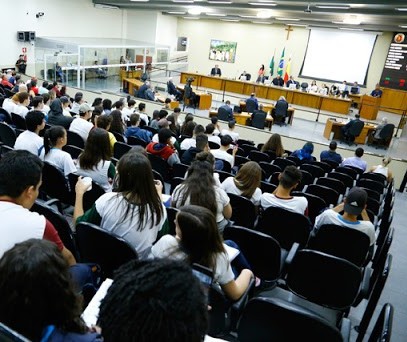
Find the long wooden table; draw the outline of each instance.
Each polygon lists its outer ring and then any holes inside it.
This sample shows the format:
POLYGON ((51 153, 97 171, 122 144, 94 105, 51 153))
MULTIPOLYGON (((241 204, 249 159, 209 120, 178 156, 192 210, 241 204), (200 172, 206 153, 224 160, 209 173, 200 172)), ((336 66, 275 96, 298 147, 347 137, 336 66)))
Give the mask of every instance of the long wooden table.
MULTIPOLYGON (((347 124, 348 120, 343 120, 337 121, 337 119, 329 118, 326 123, 323 135, 326 139, 331 140, 337 140, 341 139, 341 128, 347 124), (331 136, 333 132, 333 136, 331 136)), ((376 129, 377 126, 369 123, 365 123, 364 127, 360 135, 355 138, 355 143, 360 144, 365 144, 367 138, 372 131, 376 129)))
MULTIPOLYGON (((211 108, 212 104, 212 94, 202 91, 200 91, 193 89, 194 94, 195 93, 197 101, 198 107, 201 110, 207 110, 211 108)), ((184 92, 184 88, 180 86, 177 86, 177 88, 182 94, 183 96, 184 92)))
POLYGON ((186 83, 187 79, 191 77, 194 78, 193 86, 206 88, 249 96, 251 93, 255 93, 256 97, 276 101, 280 96, 284 96, 290 104, 298 105, 341 114, 348 114, 352 101, 349 99, 345 99, 338 97, 328 96, 304 92, 300 90, 296 90, 285 87, 278 87, 270 85, 259 84, 245 81, 235 80, 193 73, 181 72, 180 83, 186 83))
MULTIPOLYGON (((247 120, 250 119, 252 114, 251 114, 247 112, 243 112, 241 113, 233 113, 234 118, 237 124, 243 125, 247 125, 247 120)), ((271 115, 268 114, 265 119, 265 123, 268 127, 270 132, 274 120, 271 115)), ((218 114, 217 110, 210 110, 209 115, 209 117, 215 116, 219 115, 218 114)))

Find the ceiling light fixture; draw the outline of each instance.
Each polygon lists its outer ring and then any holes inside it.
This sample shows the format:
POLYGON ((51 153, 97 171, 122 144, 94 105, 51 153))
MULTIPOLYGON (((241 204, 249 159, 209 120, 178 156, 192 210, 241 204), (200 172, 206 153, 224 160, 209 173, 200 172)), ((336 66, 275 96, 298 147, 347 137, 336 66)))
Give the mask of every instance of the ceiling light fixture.
POLYGON ((403 7, 401 8, 396 8, 397 11, 407 11, 407 7, 403 7))
POLYGON ((268 19, 272 17, 272 12, 270 11, 259 11, 257 14, 257 18, 266 19, 268 19))
POLYGON ((267 25, 272 24, 271 22, 259 21, 252 21, 253 24, 269 24, 267 25))
POLYGON ((197 17, 183 17, 183 19, 188 19, 197 20, 201 18, 197 17))
POLYGON ((237 19, 220 19, 221 21, 230 22, 239 22, 239 20, 237 19))
POLYGON ((183 15, 187 13, 185 12, 180 12, 174 11, 170 11, 166 13, 176 15, 183 15))
POLYGON ((239 17, 244 18, 252 19, 256 19, 257 17, 258 16, 243 15, 239 15, 239 17))
POLYGON ((149 2, 149 0, 129 0, 132 2, 149 2))
POLYGON ((352 7, 348 6, 332 5, 315 5, 316 8, 323 9, 331 9, 348 10, 352 7))
POLYGON ((276 3, 268 2, 248 2, 249 5, 256 6, 270 6, 268 7, 272 6, 273 7, 278 5, 276 3))
POLYGON ((400 28, 407 28, 407 25, 399 25, 400 28))
POLYGON ((188 9, 188 14, 195 15, 200 15, 203 11, 204 10, 200 7, 192 7, 188 9))
POLYGON ((210 1, 206 1, 210 4, 232 4, 232 1, 221 0, 217 1, 209 0, 210 1))
POLYGON ((194 1, 192 0, 172 0, 172 2, 177 3, 194 3, 194 1))
POLYGON ((339 29, 341 30, 354 31, 364 31, 363 29, 353 28, 340 27, 339 29))
POLYGON ((286 26, 301 27, 308 27, 308 25, 302 24, 287 24, 286 26))
POLYGON ((206 13, 207 16, 222 17, 228 16, 226 15, 228 14, 214 13, 208 13, 210 12, 206 13))
POLYGON ((299 21, 302 19, 296 18, 286 18, 279 17, 275 18, 276 20, 283 21, 299 21))

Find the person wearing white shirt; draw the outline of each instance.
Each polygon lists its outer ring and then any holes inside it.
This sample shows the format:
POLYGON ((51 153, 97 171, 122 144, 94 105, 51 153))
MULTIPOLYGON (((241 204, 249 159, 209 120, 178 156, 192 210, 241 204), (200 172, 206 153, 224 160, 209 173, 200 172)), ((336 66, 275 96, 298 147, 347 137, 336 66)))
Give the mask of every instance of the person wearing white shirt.
POLYGON ((41 87, 39 87, 38 92, 39 95, 42 95, 48 93, 48 89, 47 88, 49 84, 47 81, 45 81, 43 82, 41 87))
POLYGON ((234 164, 234 158, 237 151, 237 147, 233 149, 232 155, 227 152, 227 151, 230 147, 230 145, 233 141, 231 137, 228 135, 224 135, 221 139, 221 145, 219 149, 211 149, 210 151, 216 159, 227 161, 233 168, 234 164))
POLYGON ((68 117, 72 117, 71 113, 70 112, 70 102, 69 98, 65 96, 61 96, 60 99, 62 105, 63 115, 68 117))
POLYGON ((308 92, 311 93, 317 93, 318 91, 318 87, 315 80, 314 79, 308 89, 308 92))
MULTIPOLYGON (((2 108, 5 110, 11 115, 11 113, 15 113, 17 108, 17 95, 15 95, 11 98, 8 98, 4 99, 4 101, 2 105, 2 108), (16 98, 16 100, 13 100, 13 98, 16 98)), ((11 116, 10 117, 11 119, 11 116)))
POLYGON ((19 115, 25 118, 25 117, 29 110, 28 110, 27 106, 29 106, 30 102, 29 94, 25 92, 21 92, 23 93, 18 93, 17 96, 19 102, 15 108, 14 107, 15 111, 14 113, 19 115))
POLYGON ((234 132, 236 122, 233 120, 234 121, 229 121, 228 126, 229 130, 223 129, 221 133, 223 135, 230 135, 233 140, 235 143, 238 139, 239 141, 239 134, 236 132, 234 132))
POLYGON ((145 112, 146 104, 144 103, 139 103, 138 107, 138 111, 137 112, 140 116, 140 120, 144 121, 145 125, 148 125, 149 123, 149 119, 147 115, 145 112))
POLYGON ((25 119, 27 127, 27 130, 21 133, 17 138, 13 149, 20 150, 26 150, 33 154, 37 156, 42 160, 44 160, 45 151, 43 138, 39 137, 39 132, 45 127, 45 123, 44 114, 39 111, 29 111, 25 119))
POLYGON ((208 137, 208 141, 210 141, 216 143, 216 144, 221 145, 221 139, 218 137, 220 136, 214 135, 215 127, 215 125, 211 123, 212 124, 208 124, 205 129, 205 133, 208 137))
POLYGON ((129 100, 127 104, 127 108, 126 105, 122 110, 122 118, 124 122, 126 122, 130 120, 130 116, 135 112, 135 107, 136 101, 134 100, 129 100))
POLYGON ((181 150, 187 150, 192 147, 196 147, 196 141, 195 139, 196 135, 200 134, 204 134, 205 130, 203 126, 201 125, 196 125, 193 132, 193 137, 191 138, 187 138, 182 141, 180 146, 181 150))
POLYGON ((93 124, 88 121, 91 117, 93 108, 88 105, 90 104, 84 103, 80 106, 79 111, 79 117, 73 120, 68 130, 76 133, 81 136, 84 141, 86 141, 88 137, 90 131, 93 127, 93 124))

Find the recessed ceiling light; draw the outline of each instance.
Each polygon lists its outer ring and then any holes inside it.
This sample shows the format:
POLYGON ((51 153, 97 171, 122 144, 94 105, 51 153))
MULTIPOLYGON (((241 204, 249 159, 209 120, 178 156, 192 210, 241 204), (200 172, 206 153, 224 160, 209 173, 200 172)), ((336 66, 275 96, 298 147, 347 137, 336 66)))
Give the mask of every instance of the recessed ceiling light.
POLYGON ((132 2, 147 2, 150 0, 129 0, 132 2))
POLYGON ((355 31, 364 31, 363 29, 353 28, 349 28, 341 27, 338 29, 342 30, 355 31))
POLYGON ((200 15, 203 11, 204 10, 200 7, 192 7, 188 9, 188 13, 192 15, 200 15))
POLYGON ((309 25, 301 24, 288 24, 285 26, 300 27, 306 27, 309 25))
POLYGON ((259 21, 252 21, 252 23, 257 24, 273 24, 271 22, 259 21))
POLYGON ((220 19, 221 21, 232 22, 239 22, 239 20, 237 19, 220 19))
POLYGON ((316 8, 325 9, 340 9, 347 10, 351 8, 350 6, 331 5, 315 5, 316 8))
POLYGON ((275 18, 276 20, 283 21, 299 21, 302 19, 296 18, 286 18, 279 17, 275 18))
POLYGON ((276 3, 270 2, 248 2, 249 5, 256 6, 273 6, 273 7, 277 5, 276 3))
POLYGON ((179 12, 175 11, 166 12, 169 14, 179 15, 183 15, 187 13, 185 12, 179 12))
POLYGON ((243 15, 239 15, 239 17, 244 18, 252 19, 256 19, 257 17, 258 16, 243 15))
POLYGON ((257 14, 257 18, 266 19, 268 19, 272 17, 272 12, 270 11, 265 10, 263 11, 259 11, 257 14))
POLYGON ((172 2, 177 3, 192 3, 195 1, 191 0, 172 0, 172 2))
POLYGON ((217 13, 208 13, 210 12, 206 13, 206 15, 211 16, 219 17, 223 17, 227 16, 227 14, 217 13))
POLYGON ((232 1, 221 0, 217 1, 210 0, 206 1, 211 4, 232 4, 232 1))
POLYGON ((396 8, 397 11, 407 11, 407 7, 403 7, 401 8, 396 8))
POLYGON ((191 19, 196 20, 201 18, 198 17, 183 17, 183 19, 191 19))
POLYGON ((407 28, 407 25, 399 25, 400 28, 407 28))

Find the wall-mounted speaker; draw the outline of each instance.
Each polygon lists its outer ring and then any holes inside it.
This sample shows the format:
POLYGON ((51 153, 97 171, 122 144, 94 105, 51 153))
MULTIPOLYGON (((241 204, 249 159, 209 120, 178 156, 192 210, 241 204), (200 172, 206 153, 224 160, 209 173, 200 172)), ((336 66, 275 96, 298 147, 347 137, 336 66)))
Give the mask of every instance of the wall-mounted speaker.
POLYGON ((21 42, 27 42, 34 41, 36 40, 36 36, 35 31, 18 31, 17 34, 17 40, 21 42))

